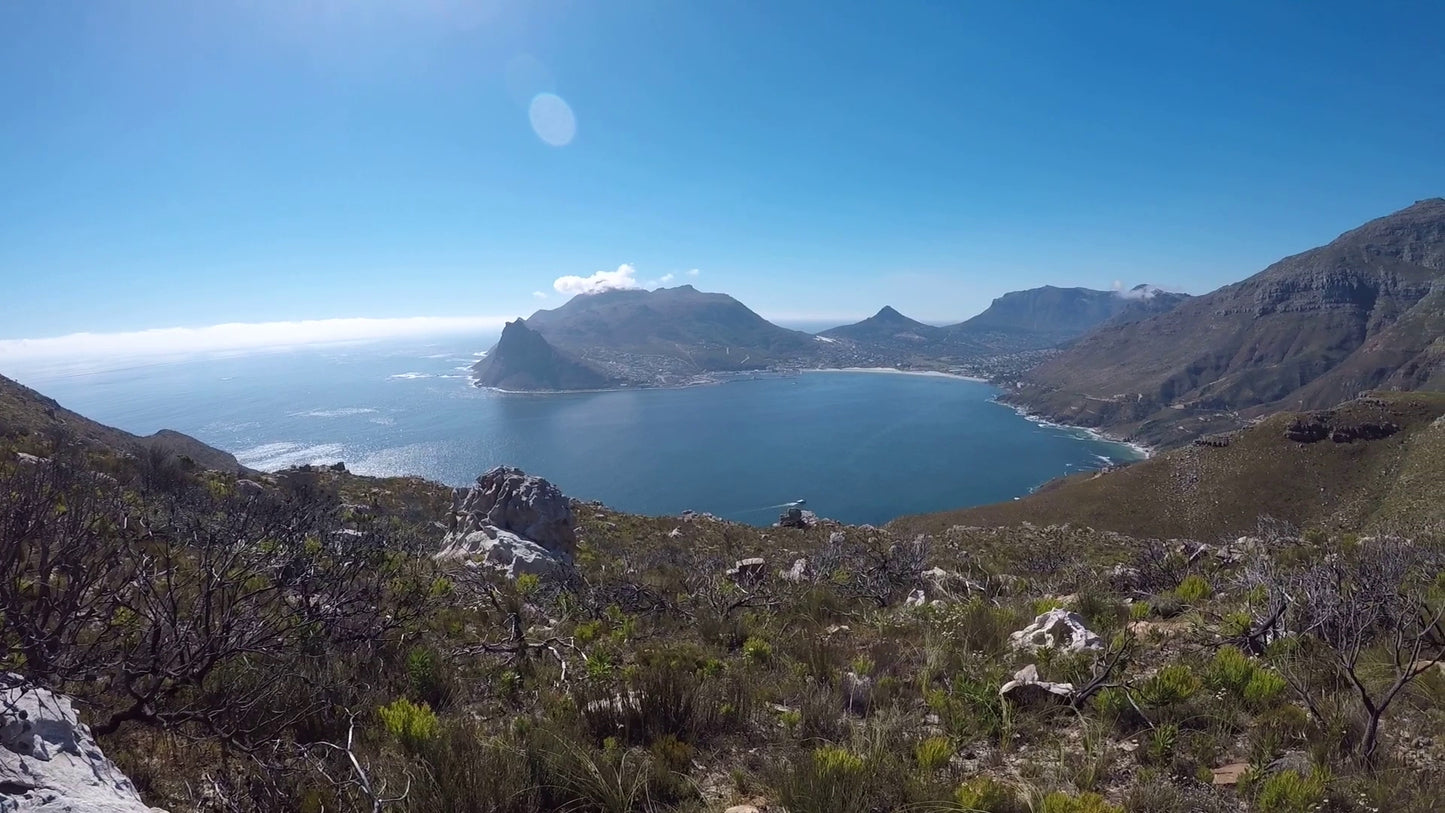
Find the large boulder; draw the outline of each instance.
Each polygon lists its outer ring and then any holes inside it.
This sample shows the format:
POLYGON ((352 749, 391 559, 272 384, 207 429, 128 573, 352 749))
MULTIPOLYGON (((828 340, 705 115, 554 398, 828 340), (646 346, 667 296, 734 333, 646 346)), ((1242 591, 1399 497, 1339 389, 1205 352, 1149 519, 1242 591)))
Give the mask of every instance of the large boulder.
POLYGON ((510 467, 495 467, 479 477, 475 486, 454 492, 454 530, 444 538, 441 556, 475 558, 504 570, 510 575, 525 573, 547 574, 572 563, 576 552, 576 523, 569 499, 549 481, 510 467))
MULTIPOLYGON (((103 754, 86 726, 80 722, 69 698, 38 687, 26 687, 22 685, 0 691, 0 812, 12 813, 165 813, 143 803, 133 783, 103 754)), ((13 674, 9 683, 21 683, 13 674)))
POLYGON ((1010 634, 1010 641, 1016 648, 1034 650, 1048 648, 1056 648, 1071 652, 1103 649, 1103 641, 1098 635, 1087 629, 1084 618, 1080 614, 1061 609, 1054 609, 1037 616, 1033 622, 1022 630, 1010 634))

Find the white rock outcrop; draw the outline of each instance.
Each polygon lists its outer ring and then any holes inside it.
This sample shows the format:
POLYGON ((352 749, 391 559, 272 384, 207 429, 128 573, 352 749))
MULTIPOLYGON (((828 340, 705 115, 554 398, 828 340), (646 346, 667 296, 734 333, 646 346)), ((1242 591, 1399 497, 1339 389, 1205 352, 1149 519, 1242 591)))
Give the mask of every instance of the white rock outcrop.
POLYGON ((479 477, 475 486, 454 493, 454 530, 446 535, 439 556, 474 559, 502 570, 511 576, 524 574, 549 575, 571 564, 576 554, 576 521, 568 498, 554 485, 542 478, 528 475, 516 468, 496 467, 479 477))
POLYGON ((7 688, 0 693, 0 813, 165 813, 142 802, 133 783, 100 750, 87 727, 80 722, 69 698, 38 687, 7 688))
POLYGON ((1074 696, 1074 688, 1071 683, 1059 683, 1040 680, 1036 665, 1030 664, 1015 672, 1014 679, 1004 684, 999 691, 999 695, 1019 705, 1030 705, 1042 702, 1054 702, 1067 701, 1074 696))
POLYGON ((1032 623, 1023 629, 1010 634, 1010 642, 1015 648, 1034 650, 1049 648, 1056 648, 1071 652, 1103 649, 1103 641, 1098 635, 1087 629, 1085 621, 1080 614, 1062 609, 1054 609, 1037 616, 1032 623))

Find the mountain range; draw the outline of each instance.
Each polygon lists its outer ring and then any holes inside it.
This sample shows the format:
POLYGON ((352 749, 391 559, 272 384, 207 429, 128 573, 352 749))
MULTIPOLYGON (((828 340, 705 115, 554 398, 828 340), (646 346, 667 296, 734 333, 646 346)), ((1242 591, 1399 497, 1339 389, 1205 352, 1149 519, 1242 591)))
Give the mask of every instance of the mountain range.
POLYGON ((1278 261, 1251 277, 1198 297, 1145 285, 1113 291, 1048 286, 1003 294, 970 320, 943 326, 925 324, 886 306, 868 319, 810 334, 775 326, 727 294, 701 292, 687 285, 650 291, 620 290, 577 296, 564 305, 509 324, 500 342, 473 368, 477 384, 503 389, 556 390, 685 385, 735 374, 836 367, 890 367, 940 370, 986 376, 1007 389, 1002 400, 1059 423, 1086 426, 1151 445, 1175 446, 1209 432, 1233 429, 1280 410, 1322 408, 1370 389, 1445 389, 1445 200, 1436 197, 1358 227, 1325 245, 1278 261))
POLYGON ((909 318, 888 305, 868 319, 811 334, 776 326, 727 294, 702 292, 685 285, 653 290, 613 290, 576 296, 561 306, 509 323, 498 343, 472 368, 476 384, 506 390, 551 391, 615 387, 670 386, 716 380, 718 376, 762 371, 855 366, 958 369, 980 359, 1056 347, 1102 325, 1165 310, 1188 297, 1142 286, 1129 294, 1085 289, 1047 287, 1007 294, 976 318, 951 326, 934 326, 909 318))
POLYGON ((1372 389, 1445 389, 1445 199, 1426 200, 1347 232, 1330 243, 1278 261, 1253 276, 1146 319, 1101 327, 1025 374, 1007 400, 1056 421, 1099 428, 1147 442, 1170 445, 1205 432, 1233 427, 1278 410, 1321 408, 1372 389))

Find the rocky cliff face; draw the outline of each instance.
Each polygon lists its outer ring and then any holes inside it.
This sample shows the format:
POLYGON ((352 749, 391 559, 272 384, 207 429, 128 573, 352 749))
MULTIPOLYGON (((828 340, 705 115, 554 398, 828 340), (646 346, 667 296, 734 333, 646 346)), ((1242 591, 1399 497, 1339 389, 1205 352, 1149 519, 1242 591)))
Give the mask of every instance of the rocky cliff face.
POLYGON ((496 467, 483 474, 472 488, 456 490, 453 508, 453 529, 444 539, 441 555, 445 557, 473 558, 499 568, 514 576, 524 573, 550 575, 572 563, 576 553, 576 521, 568 498, 553 483, 511 467, 496 467))
POLYGON ((581 360, 552 346, 542 335, 529 328, 523 320, 519 319, 506 325, 496 346, 482 359, 473 366, 474 381, 480 386, 517 391, 552 391, 600 389, 616 385, 616 380, 593 368, 581 360))
POLYGON ((1384 386, 1429 387, 1444 379, 1445 342, 1440 308, 1445 292, 1445 199, 1428 200, 1344 234, 1330 244, 1281 260, 1253 277, 1186 302, 1165 314, 1097 331, 1030 373, 1010 400, 1059 421, 1113 429, 1147 441, 1172 443, 1231 425, 1257 414, 1288 408, 1322 408, 1350 398, 1362 390, 1384 386))

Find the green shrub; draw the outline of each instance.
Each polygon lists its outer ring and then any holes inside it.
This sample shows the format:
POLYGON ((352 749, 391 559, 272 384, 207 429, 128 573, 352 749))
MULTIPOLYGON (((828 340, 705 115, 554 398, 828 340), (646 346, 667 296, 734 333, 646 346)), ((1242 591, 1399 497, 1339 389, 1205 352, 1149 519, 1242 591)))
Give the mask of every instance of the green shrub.
POLYGON ((1135 601, 1129 605, 1129 612, 1130 620, 1135 621, 1141 621, 1147 619, 1151 613, 1151 608, 1148 602, 1142 601, 1135 601))
POLYGON ((416 704, 405 698, 400 698, 395 701, 379 708, 378 712, 386 730, 408 748, 416 749, 436 736, 438 729, 438 717, 426 703, 416 704))
POLYGON ((950 738, 939 736, 927 738, 919 742, 915 748, 915 757, 921 769, 926 773, 931 773, 947 765, 956 752, 950 738))
POLYGON ((1201 681, 1189 667, 1177 664, 1165 667, 1143 683, 1139 690, 1139 696, 1146 705, 1156 708, 1162 708, 1179 704, 1192 698, 1201 687, 1201 681))
POLYGON ((1293 770, 1285 770, 1266 779, 1261 785, 1257 801, 1260 813, 1308 813, 1316 808, 1323 800, 1327 784, 1325 773, 1314 769, 1306 777, 1293 770))
POLYGON ((1224 646, 1219 649, 1204 672, 1204 681, 1212 688, 1225 691, 1240 697, 1256 671, 1256 665, 1238 648, 1231 646, 1224 646))
POLYGON ((1124 813, 1124 808, 1109 804, 1101 795, 1093 793, 1084 793, 1074 797, 1061 792, 1053 792, 1044 797, 1038 809, 1039 813, 1124 813))
POLYGON ((1174 596, 1180 601, 1186 604, 1195 604, 1208 598, 1214 593, 1208 581, 1198 574, 1191 574, 1185 578, 1173 592, 1174 596))
POLYGON ((1150 599, 1149 604, 1150 610, 1155 616, 1166 619, 1174 618, 1182 614, 1186 608, 1184 604, 1174 594, 1170 593, 1156 596, 1150 599))
POLYGON ((829 745, 817 748, 805 759, 790 767, 776 783, 780 801, 791 813, 864 813, 873 807, 872 800, 876 789, 866 763, 863 758, 844 748, 829 745))
POLYGON ((1243 695, 1245 701, 1255 708, 1264 708, 1275 702, 1287 686, 1287 682, 1283 676, 1273 670, 1261 668, 1255 671, 1244 688, 1243 695))
POLYGON ((980 776, 969 780, 958 788, 954 797, 957 805, 967 811, 977 811, 981 813, 1026 813, 1029 807, 1020 800, 1017 790, 1011 785, 987 776, 980 776))
POLYGON ((749 637, 744 643, 742 649, 743 655, 746 660, 756 663, 766 663, 771 660, 773 653, 773 648, 767 641, 756 637, 749 637))

